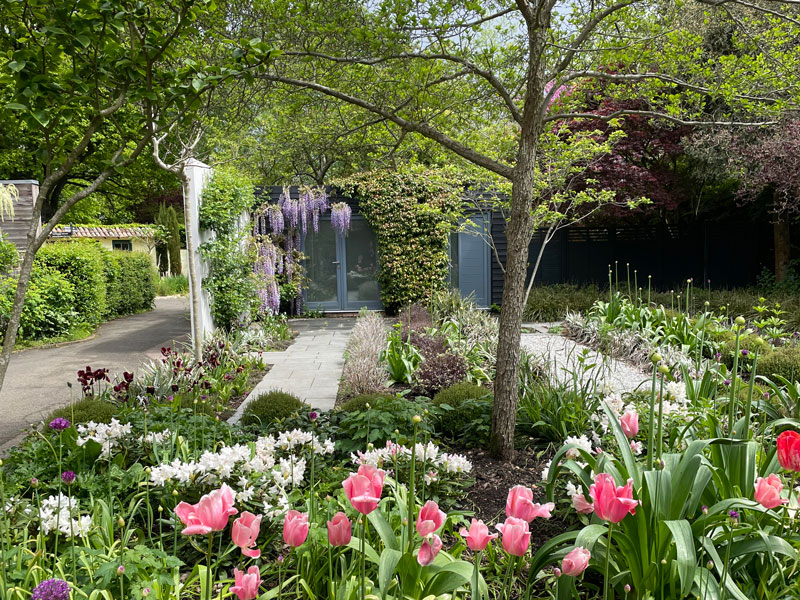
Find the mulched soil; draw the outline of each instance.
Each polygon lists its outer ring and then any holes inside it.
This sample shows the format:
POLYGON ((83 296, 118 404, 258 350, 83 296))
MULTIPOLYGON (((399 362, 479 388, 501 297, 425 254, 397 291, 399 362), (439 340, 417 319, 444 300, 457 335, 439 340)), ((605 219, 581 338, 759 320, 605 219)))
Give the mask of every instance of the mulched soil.
MULTIPOLYGON (((543 487, 537 485, 541 480, 541 474, 550 456, 538 456, 528 449, 518 450, 513 464, 491 458, 486 450, 478 449, 471 449, 458 452, 465 455, 473 464, 472 474, 475 479, 474 485, 468 489, 463 504, 463 508, 474 511, 477 518, 483 520, 493 528, 494 524, 505 520, 505 508, 508 491, 516 485, 523 485, 531 488, 534 493, 534 502, 544 503, 546 501, 543 487)), ((531 544, 534 550, 554 536, 567 530, 568 524, 558 517, 555 511, 551 519, 536 518, 531 524, 531 544)))

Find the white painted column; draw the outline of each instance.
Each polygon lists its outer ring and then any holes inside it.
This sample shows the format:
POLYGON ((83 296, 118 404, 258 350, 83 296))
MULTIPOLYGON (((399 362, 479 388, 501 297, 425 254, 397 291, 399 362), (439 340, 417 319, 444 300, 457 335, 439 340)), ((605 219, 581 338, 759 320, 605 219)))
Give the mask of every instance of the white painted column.
POLYGON ((201 244, 207 241, 213 236, 212 232, 199 230, 199 206, 202 192, 212 173, 211 167, 195 159, 190 159, 185 165, 185 172, 189 180, 189 198, 184 198, 185 209, 191 211, 192 234, 195 244, 195 251, 192 256, 187 256, 187 260, 194 261, 196 272, 200 282, 200 290, 194 290, 190 280, 190 306, 192 325, 192 331, 194 331, 195 318, 200 320, 200 328, 204 337, 212 332, 214 328, 210 307, 210 300, 208 292, 202 287, 202 282, 208 273, 207 266, 201 257, 198 249, 201 244), (195 316, 191 300, 195 294, 199 294, 199 314, 195 316))

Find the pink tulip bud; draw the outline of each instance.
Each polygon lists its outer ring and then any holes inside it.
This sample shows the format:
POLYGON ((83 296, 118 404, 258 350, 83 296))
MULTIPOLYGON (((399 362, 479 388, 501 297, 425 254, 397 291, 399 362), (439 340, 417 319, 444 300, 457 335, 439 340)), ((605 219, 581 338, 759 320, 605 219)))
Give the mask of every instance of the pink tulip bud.
POLYGON ((251 558, 256 558, 260 557, 261 553, 260 549, 256 548, 256 542, 260 529, 261 515, 257 516, 245 510, 240 517, 234 520, 231 532, 233 543, 240 548, 243 554, 251 558))
POLYGON ((623 432, 629 439, 635 438, 639 431, 639 418, 636 411, 626 411, 620 419, 620 425, 623 432))
POLYGON ((230 591, 237 596, 239 600, 255 600, 258 596, 258 589, 262 582, 258 566, 251 566, 246 573, 234 568, 234 586, 230 587, 230 591))
POLYGON ((426 538, 423 542, 418 553, 417 560, 421 566, 427 566, 433 563, 437 555, 442 548, 442 541, 438 535, 433 534, 426 538))
POLYGON ((305 541, 307 537, 309 528, 308 519, 308 515, 294 510, 290 510, 285 517, 283 529, 283 538, 285 543, 290 546, 295 548, 301 546, 305 541))
POLYGON ((346 495, 352 506, 359 512, 365 515, 370 513, 376 509, 381 496, 384 480, 385 472, 370 465, 361 465, 356 473, 351 473, 347 479, 343 481, 342 485, 346 495))
POLYGON ((496 539, 499 534, 489 534, 488 528, 482 520, 478 520, 473 518, 468 532, 466 528, 461 528, 459 533, 467 542, 469 548, 474 551, 483 551, 492 539, 496 539))
POLYGON ((769 475, 767 479, 759 477, 755 483, 755 500, 768 509, 772 509, 789 502, 789 500, 780 498, 783 487, 783 483, 778 475, 773 473, 769 475))
POLYGON ((547 518, 551 518, 551 512, 555 507, 554 503, 549 503, 542 505, 532 502, 533 496, 532 489, 519 485, 514 487, 510 490, 507 498, 506 511, 507 516, 523 520, 529 523, 537 517, 547 518))
POLYGON ((617 486, 612 475, 605 473, 599 473, 590 487, 590 495, 593 501, 594 512, 600 519, 614 523, 618 523, 628 514, 634 514, 638 502, 632 498, 633 482, 630 478, 625 486, 617 486))
POLYGON ((530 544, 530 538, 531 534, 529 529, 528 522, 523 519, 508 516, 504 523, 495 526, 501 532, 502 536, 501 540, 504 550, 508 553, 515 556, 523 556, 527 551, 530 544))
POLYGON ((562 572, 560 568, 557 567, 553 569, 553 573, 556 578, 560 577, 562 574, 562 572))
POLYGON ((580 493, 581 494, 574 494, 571 498, 573 506, 578 513, 585 514, 591 514, 594 510, 594 506, 589 502, 585 498, 584 494, 580 493))
POLYGON ((588 566, 591 555, 588 549, 581 547, 576 547, 564 557, 561 568, 563 573, 570 576, 578 576, 582 574, 588 566))
POLYGON ((443 525, 446 518, 446 514, 440 510, 437 503, 429 500, 425 504, 420 510, 416 523, 416 528, 419 534, 423 538, 436 531, 443 525))
POLYGON ((352 528, 351 523, 344 512, 339 511, 335 514, 332 520, 327 522, 328 538, 330 545, 335 547, 344 546, 350 543, 352 535, 352 528))

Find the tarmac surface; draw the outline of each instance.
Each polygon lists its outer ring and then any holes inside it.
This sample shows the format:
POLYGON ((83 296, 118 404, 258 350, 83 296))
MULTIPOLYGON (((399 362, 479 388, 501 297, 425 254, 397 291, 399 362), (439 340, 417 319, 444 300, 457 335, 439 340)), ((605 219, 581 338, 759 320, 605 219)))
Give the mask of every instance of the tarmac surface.
POLYGON ((54 347, 19 351, 13 354, 0 397, 0 452, 23 438, 25 429, 47 417, 53 410, 70 403, 70 390, 66 383, 72 383, 72 398, 79 399, 82 393, 77 380, 77 371, 89 365, 94 369, 104 367, 109 369, 112 382, 125 370, 132 371, 148 359, 161 357, 161 347, 188 342, 190 329, 188 298, 174 296, 155 298, 155 309, 149 312, 121 318, 102 324, 91 338, 54 347))

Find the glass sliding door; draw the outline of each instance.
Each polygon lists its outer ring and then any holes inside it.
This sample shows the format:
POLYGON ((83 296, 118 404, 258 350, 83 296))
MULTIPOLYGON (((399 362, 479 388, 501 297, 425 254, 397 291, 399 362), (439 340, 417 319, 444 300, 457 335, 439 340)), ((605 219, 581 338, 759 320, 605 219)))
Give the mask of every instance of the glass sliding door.
POLYGON ((378 268, 376 237, 363 217, 353 214, 349 231, 346 236, 339 235, 333 230, 330 219, 321 219, 318 233, 309 232, 304 241, 304 251, 307 257, 307 272, 309 281, 305 291, 305 302, 310 309, 355 311, 365 307, 369 309, 382 309, 377 278, 378 268))

